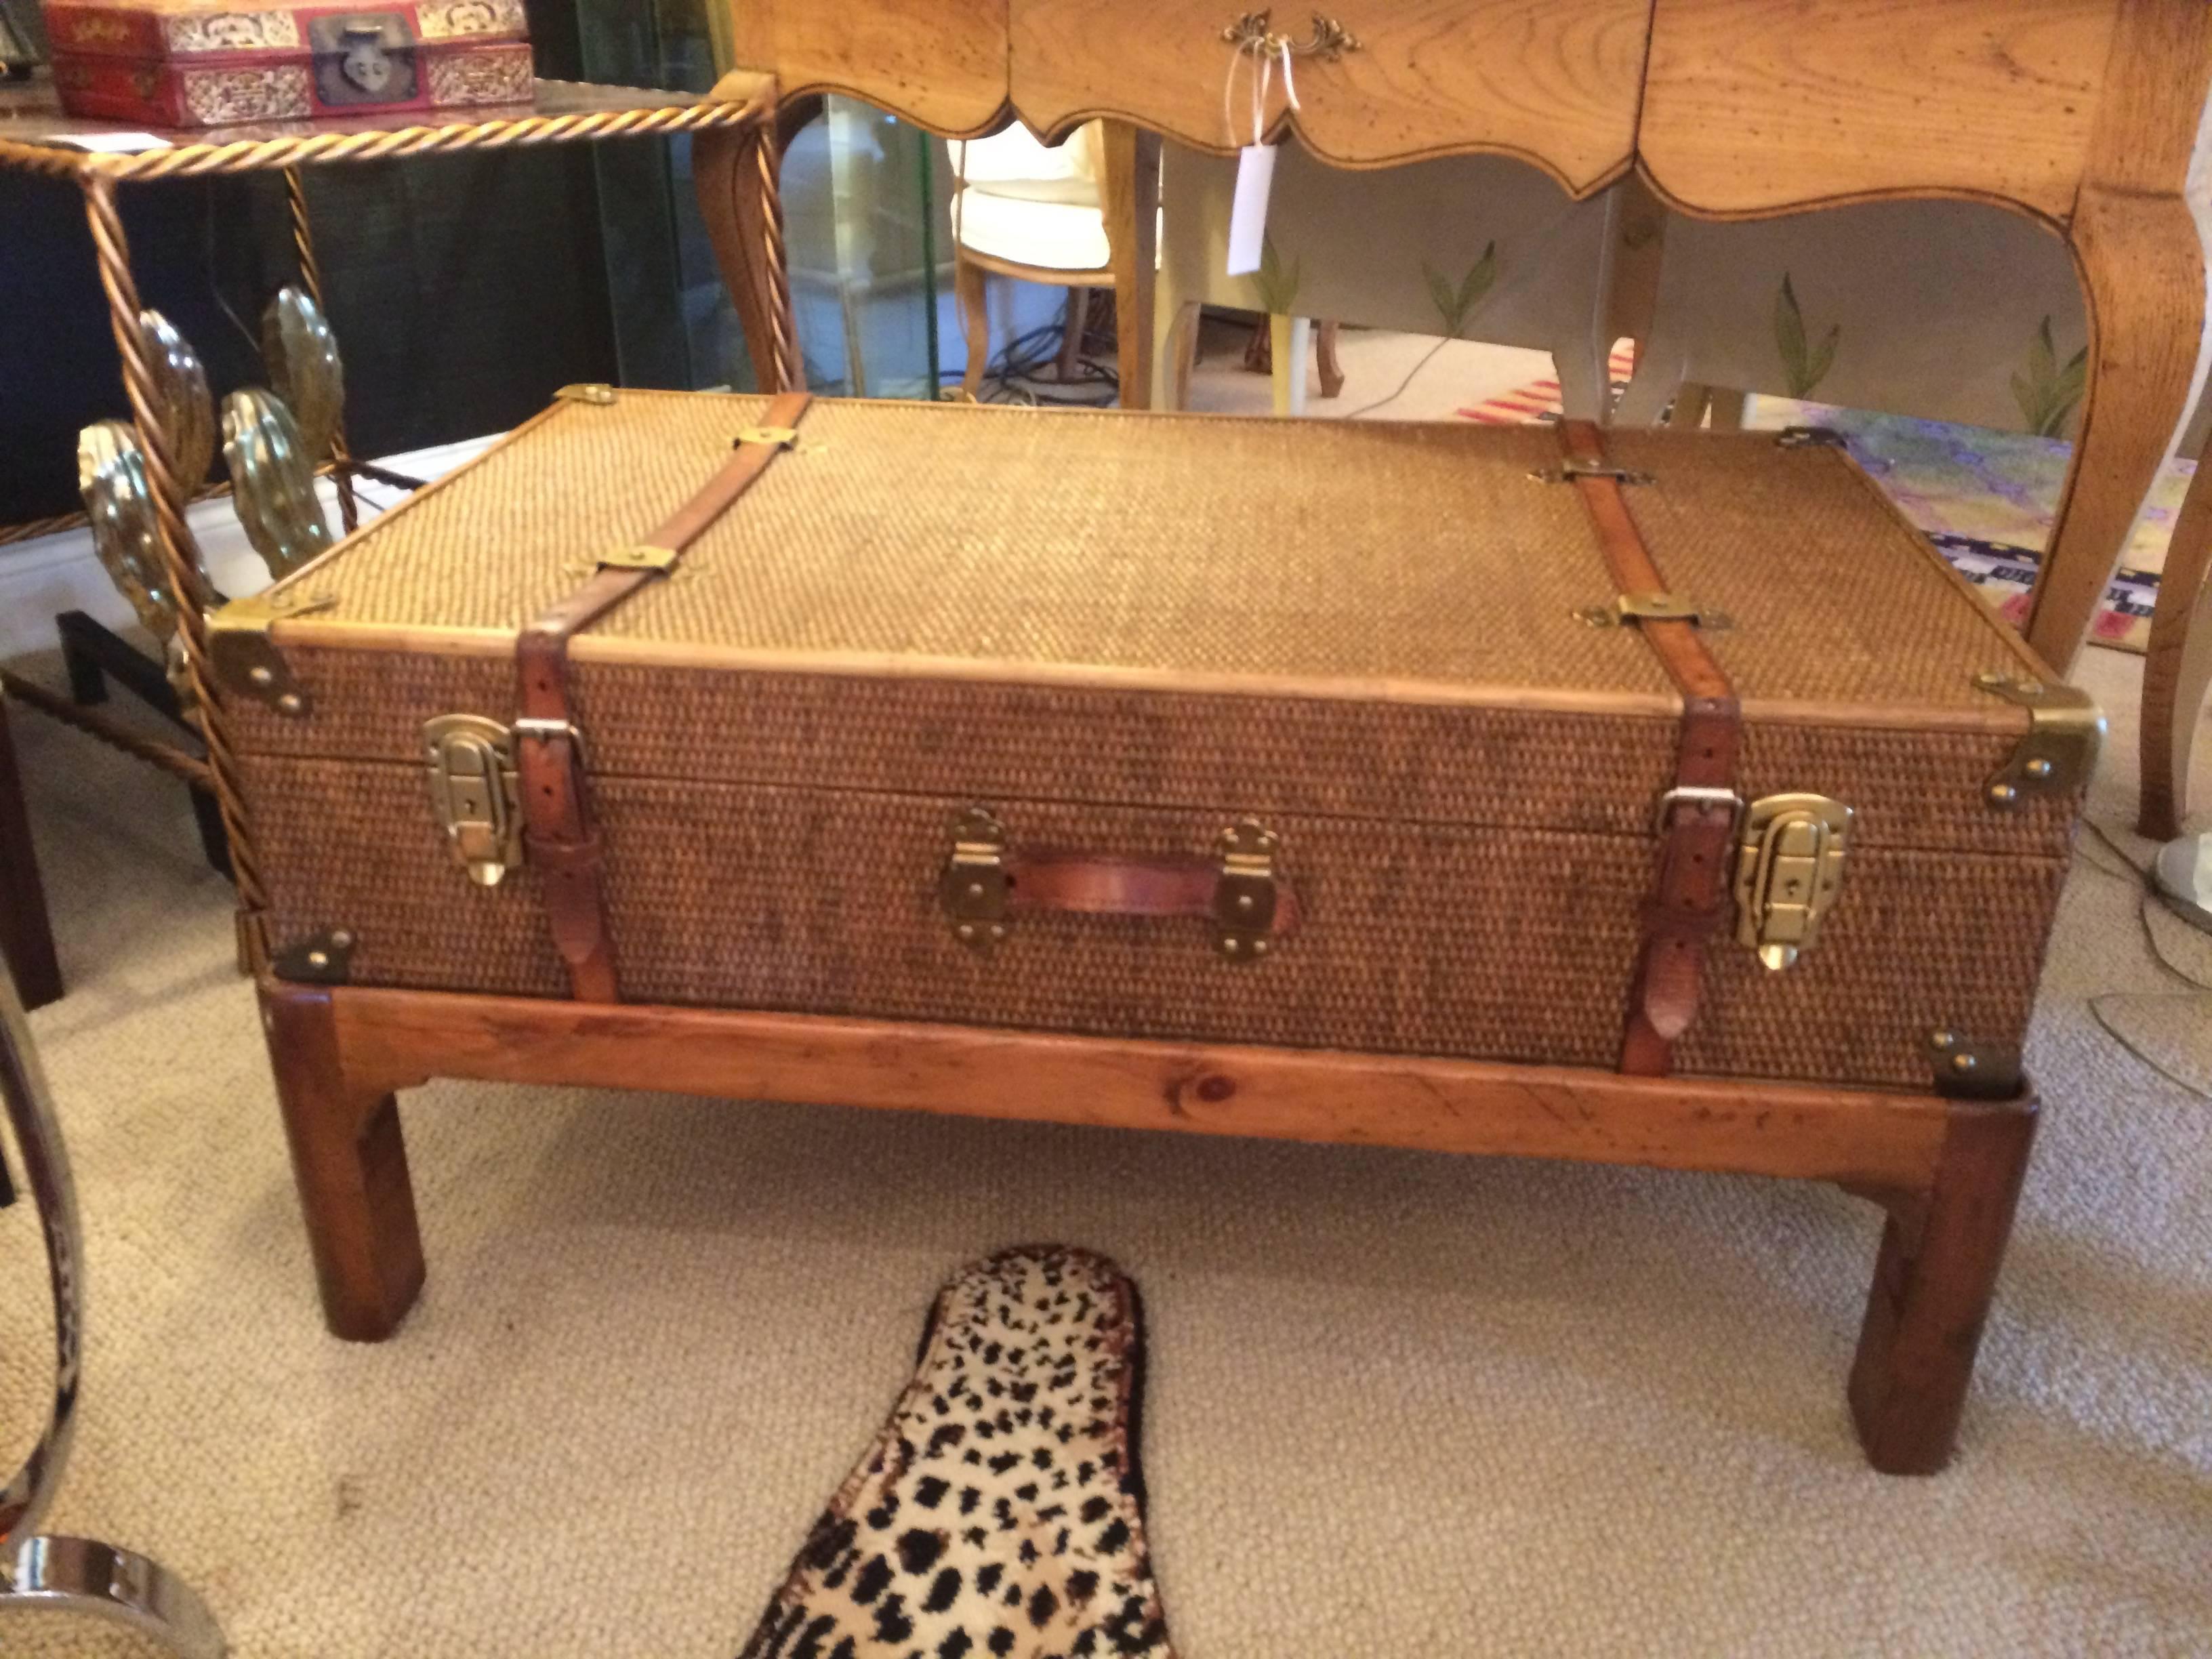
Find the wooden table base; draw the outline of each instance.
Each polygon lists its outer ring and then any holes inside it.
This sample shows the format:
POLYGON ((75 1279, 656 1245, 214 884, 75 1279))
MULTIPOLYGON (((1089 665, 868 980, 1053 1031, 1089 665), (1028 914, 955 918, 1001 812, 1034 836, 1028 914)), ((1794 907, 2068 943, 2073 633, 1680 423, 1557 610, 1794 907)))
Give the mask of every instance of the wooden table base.
POLYGON ((1888 1474, 1933 1474, 1948 1461, 2038 1120, 2032 1098, 1999 1103, 1789 1085, 1626 1077, 1593 1071, 1323 1052, 1114 1041, 860 1020, 263 982, 261 996, 278 1092, 330 1329, 349 1340, 380 1340, 393 1334, 421 1289, 424 1268, 395 1094, 437 1077, 627 1089, 642 1075, 673 1092, 1480 1154, 1527 1156, 1830 1181, 1884 1206, 1890 1215, 1848 1393, 1869 1462, 1888 1474))

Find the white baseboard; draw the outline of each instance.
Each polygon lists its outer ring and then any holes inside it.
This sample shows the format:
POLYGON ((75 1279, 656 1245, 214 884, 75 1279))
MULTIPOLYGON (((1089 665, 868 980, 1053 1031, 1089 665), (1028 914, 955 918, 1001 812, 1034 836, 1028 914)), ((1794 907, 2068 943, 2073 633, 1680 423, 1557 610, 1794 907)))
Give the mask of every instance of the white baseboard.
MULTIPOLYGON (((111 627, 124 628, 134 620, 131 608, 112 585, 95 556, 88 529, 79 529, 0 548, 0 662, 57 648, 52 617, 67 610, 82 611, 111 627)), ((252 550, 227 499, 199 502, 187 515, 218 587, 233 595, 251 593, 267 583, 268 573, 252 550)), ((495 439, 486 436, 394 456, 380 464, 393 471, 429 481, 481 453, 495 439)), ((371 484, 361 493, 369 517, 403 497, 397 492, 371 484)), ((322 487, 326 515, 335 528, 337 520, 335 495, 327 482, 322 487)))

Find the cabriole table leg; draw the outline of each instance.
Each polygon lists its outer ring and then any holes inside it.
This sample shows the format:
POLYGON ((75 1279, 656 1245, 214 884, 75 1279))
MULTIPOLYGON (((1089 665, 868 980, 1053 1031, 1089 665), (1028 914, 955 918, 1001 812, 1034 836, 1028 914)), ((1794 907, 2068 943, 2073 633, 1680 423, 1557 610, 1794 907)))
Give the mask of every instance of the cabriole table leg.
POLYGON ((2039 1112, 2032 1098, 2004 1104, 1954 1102, 1931 1188, 1927 1193, 1891 1201, 1862 1334, 1849 1385, 1850 1404, 1866 1455, 1875 1468, 1892 1474, 1929 1474, 1948 1463, 2031 1152, 2039 1112))

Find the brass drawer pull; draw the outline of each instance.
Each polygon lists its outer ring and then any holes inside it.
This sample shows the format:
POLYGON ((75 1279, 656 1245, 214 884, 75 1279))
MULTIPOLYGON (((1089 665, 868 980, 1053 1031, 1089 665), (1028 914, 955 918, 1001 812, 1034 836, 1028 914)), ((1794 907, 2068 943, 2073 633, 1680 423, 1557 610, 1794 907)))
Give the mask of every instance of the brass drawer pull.
POLYGON ((970 807, 956 820, 953 848, 939 876, 940 901, 959 942, 981 951, 1006 938, 1015 920, 1022 912, 1196 918, 1210 922, 1216 950, 1228 961, 1246 963, 1261 959, 1297 924, 1297 901, 1279 870, 1279 839, 1251 819, 1224 830, 1213 854, 1136 858, 1049 849, 1012 850, 1003 824, 986 808, 970 807))
POLYGON ((1301 43, 1272 31, 1272 10, 1244 13, 1236 22, 1222 29, 1221 39, 1243 53, 1269 58, 1287 52, 1292 57, 1314 58, 1322 62, 1337 62, 1346 53, 1363 50, 1362 43, 1336 19, 1316 13, 1312 17, 1313 31, 1310 39, 1301 43))

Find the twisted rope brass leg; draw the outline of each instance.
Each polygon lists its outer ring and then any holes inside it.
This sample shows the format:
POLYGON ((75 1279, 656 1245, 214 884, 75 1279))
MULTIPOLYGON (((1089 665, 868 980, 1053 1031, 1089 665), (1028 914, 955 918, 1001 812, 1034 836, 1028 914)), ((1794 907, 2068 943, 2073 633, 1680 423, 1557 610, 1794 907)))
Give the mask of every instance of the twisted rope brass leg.
MULTIPOLYGON (((157 392, 155 371, 137 320, 141 308, 112 178, 94 173, 83 178, 88 217, 124 371, 125 386, 144 456, 154 501, 164 574, 173 593, 196 592, 198 556, 184 515, 185 493, 178 477, 157 392)), ((248 828, 240 782, 240 765, 220 718, 220 702, 209 654, 205 620, 192 605, 180 605, 179 634, 195 705, 195 719, 205 743, 211 788, 216 798, 228 840, 246 937, 253 938, 267 899, 248 828)))
MULTIPOLYGON (((314 249, 302 173, 295 165, 283 170, 293 233, 303 289, 327 319, 328 313, 321 271, 314 249)), ((342 410, 330 436, 330 460, 338 464, 331 475, 337 493, 344 531, 350 534, 359 526, 359 507, 351 475, 343 465, 351 459, 342 410)))
POLYGON ((780 189, 780 147, 776 141, 773 109, 760 122, 755 150, 761 199, 763 279, 768 292, 773 356, 780 383, 773 391, 804 390, 804 373, 793 330, 793 317, 780 189))

